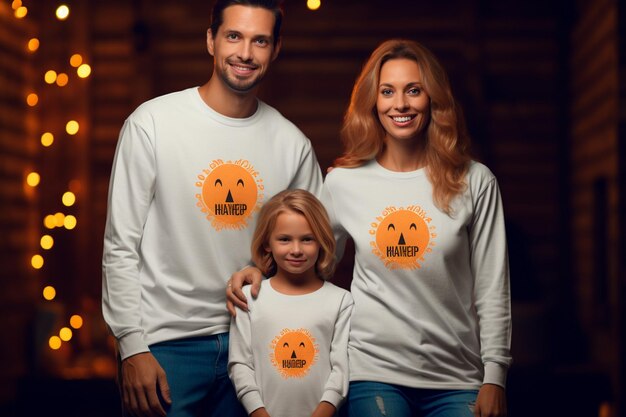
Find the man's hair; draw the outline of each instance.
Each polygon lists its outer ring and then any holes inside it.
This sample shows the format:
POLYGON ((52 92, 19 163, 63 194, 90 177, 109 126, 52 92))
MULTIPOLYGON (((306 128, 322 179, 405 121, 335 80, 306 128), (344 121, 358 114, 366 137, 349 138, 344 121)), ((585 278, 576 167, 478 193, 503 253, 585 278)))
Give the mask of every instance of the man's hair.
POLYGON ((281 6, 282 2, 281 0, 216 0, 212 9, 210 29, 214 37, 217 33, 217 32, 223 21, 223 13, 226 8, 230 6, 238 5, 263 8, 270 11, 274 14, 275 20, 273 31, 273 42, 275 47, 280 38, 280 35, 283 15, 283 11, 281 6))

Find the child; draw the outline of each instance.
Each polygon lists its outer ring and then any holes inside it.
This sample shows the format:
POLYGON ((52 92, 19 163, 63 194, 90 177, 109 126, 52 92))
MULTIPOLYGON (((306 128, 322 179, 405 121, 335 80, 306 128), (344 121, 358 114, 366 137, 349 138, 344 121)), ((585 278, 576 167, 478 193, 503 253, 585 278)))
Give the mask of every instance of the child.
POLYGON ((252 244, 252 258, 264 275, 271 278, 263 281, 258 298, 252 299, 249 286, 243 289, 248 299, 248 312, 239 309, 230 326, 229 373, 240 400, 251 417, 332 417, 348 392, 348 365, 347 348, 350 316, 354 302, 349 292, 326 281, 333 273, 335 266, 335 242, 325 209, 316 197, 304 190, 287 190, 276 195, 265 204, 260 213, 252 244))

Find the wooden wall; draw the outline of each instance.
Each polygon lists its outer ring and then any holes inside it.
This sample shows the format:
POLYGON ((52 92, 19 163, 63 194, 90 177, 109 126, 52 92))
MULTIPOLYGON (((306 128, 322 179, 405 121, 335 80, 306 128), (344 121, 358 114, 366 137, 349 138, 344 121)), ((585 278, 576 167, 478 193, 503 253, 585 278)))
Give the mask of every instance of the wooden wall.
POLYGON ((616 358, 616 344, 611 342, 614 336, 617 286, 618 242, 618 151, 618 43, 615 35, 617 27, 617 2, 610 0, 602 0, 595 2, 582 2, 571 38, 572 49, 571 60, 571 160, 571 202, 572 263, 573 269, 572 284, 577 288, 579 313, 584 330, 590 335, 590 347, 592 358, 609 368, 616 358))
POLYGON ((623 396, 626 376, 623 356, 626 336, 624 318, 626 296, 624 250, 626 231, 624 224, 626 194, 625 179, 626 150, 624 146, 625 58, 624 43, 626 31, 624 27, 625 9, 615 0, 603 0, 595 2, 579 2, 577 18, 571 38, 571 97, 571 185, 572 283, 577 290, 578 313, 589 344, 591 360, 609 374, 613 387, 612 394, 616 415, 626 416, 626 401, 623 396))
POLYGON ((27 42, 34 32, 34 28, 29 21, 16 19, 10 6, 3 1, 0 6, 0 228, 2 235, 0 242, 0 325, 3 337, 0 346, 0 387, 0 404, 12 398, 16 391, 15 381, 28 370, 33 303, 39 294, 38 276, 30 265, 31 257, 38 251, 37 220, 35 213, 38 202, 37 190, 26 185, 25 180, 28 173, 37 168, 34 163, 36 152, 35 137, 38 121, 34 112, 26 103, 26 95, 33 90, 34 72, 32 58, 27 49, 27 42))
POLYGON ((618 58, 619 84, 618 89, 619 93, 618 112, 618 197, 617 208, 618 224, 617 261, 617 305, 614 311, 616 334, 615 341, 617 345, 617 358, 614 370, 616 374, 614 385, 617 404, 617 417, 626 417, 626 398, 623 394, 626 388, 626 214, 626 87, 626 8, 617 4, 617 18, 618 58))

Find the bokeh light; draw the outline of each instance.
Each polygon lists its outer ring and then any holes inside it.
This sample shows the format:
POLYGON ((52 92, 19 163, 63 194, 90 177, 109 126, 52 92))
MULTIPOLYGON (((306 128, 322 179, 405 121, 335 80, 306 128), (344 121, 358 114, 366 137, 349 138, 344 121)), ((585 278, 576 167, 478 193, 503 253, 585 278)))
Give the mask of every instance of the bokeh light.
POLYGON ((13 0, 12 3, 12 9, 15 10, 22 6, 22 4, 23 4, 21 0, 13 0))
POLYGON ((45 132, 41 137, 41 142, 44 147, 48 147, 52 145, 54 141, 54 136, 49 132, 45 132))
POLYGON ((60 329, 59 336, 60 337, 62 341, 67 341, 71 340, 73 334, 71 329, 67 327, 64 327, 60 329))
POLYGON ((43 224, 44 222, 44 226, 48 229, 54 229, 56 226, 56 220, 54 215, 47 215, 44 219, 43 224))
POLYGON ((67 122, 66 127, 66 132, 70 135, 75 135, 79 130, 79 124, 78 122, 74 120, 71 120, 67 122))
POLYGON ((53 300, 56 296, 56 289, 52 286, 46 286, 43 290, 43 298, 49 301, 53 300))
POLYGON ((54 216, 55 222, 55 226, 58 227, 63 227, 64 225, 66 215, 60 212, 56 212, 54 216))
POLYGON ((49 344, 50 348, 54 350, 58 350, 61 347, 62 343, 61 339, 57 336, 51 336, 49 340, 49 344))
POLYGON ((78 329, 82 327, 83 325, 83 320, 81 316, 79 315, 72 315, 70 319, 70 326, 74 328, 74 329, 78 329))
POLYGON ((62 197, 62 202, 65 206, 69 207, 71 206, 75 203, 76 199, 76 198, 73 192, 68 191, 64 193, 62 197))
POLYGON ((64 20, 68 18, 70 11, 69 7, 68 6, 63 4, 59 6, 56 10, 56 17, 60 20, 64 20))
POLYGON ((58 86, 63 87, 69 82, 69 78, 67 74, 65 73, 59 73, 57 76, 56 82, 58 86))
POLYGON ((321 5, 321 1, 319 0, 307 0, 307 7, 311 10, 315 10, 319 9, 321 5))
POLYGON ((82 56, 79 54, 73 54, 70 58, 69 62, 72 67, 77 68, 82 64, 83 60, 82 56))
POLYGON ((16 17, 20 19, 23 18, 27 15, 28 11, 27 7, 21 6, 14 11, 15 18, 16 17))
POLYGON ((31 38, 28 42, 27 46, 29 51, 32 52, 33 52, 37 51, 40 45, 40 41, 36 38, 31 38))
POLYGON ((36 106, 39 100, 39 98, 37 94, 35 93, 31 93, 27 95, 26 101, 29 106, 32 107, 36 106))
POLYGON ((77 73, 80 78, 84 78, 88 77, 91 73, 91 67, 87 64, 83 64, 79 66, 77 70, 77 73))
POLYGON ((45 73, 44 78, 45 82, 49 84, 52 84, 56 82, 57 75, 56 71, 52 70, 49 70, 45 73))
POLYGON ((49 235, 43 235, 40 240, 40 245, 44 250, 48 250, 52 248, 54 244, 54 239, 49 235))
POLYGON ((38 255, 34 255, 31 259, 31 264, 34 269, 40 269, 43 267, 44 263, 44 259, 41 255, 37 254, 38 255))
POLYGON ((67 215, 64 220, 64 227, 69 230, 71 230, 75 228, 77 224, 77 220, 75 216, 71 215, 67 215))
POLYGON ((32 171, 34 172, 31 172, 27 175, 26 180, 27 184, 32 187, 36 187, 40 182, 40 174, 36 172, 32 171))

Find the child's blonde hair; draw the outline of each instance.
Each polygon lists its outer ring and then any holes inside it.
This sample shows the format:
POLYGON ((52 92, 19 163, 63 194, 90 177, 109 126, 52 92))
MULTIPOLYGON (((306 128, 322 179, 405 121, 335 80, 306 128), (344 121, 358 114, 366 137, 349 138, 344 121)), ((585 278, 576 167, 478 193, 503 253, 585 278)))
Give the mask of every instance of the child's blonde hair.
POLYGON ((293 190, 286 190, 275 195, 261 209, 251 244, 252 260, 265 276, 270 277, 276 273, 276 264, 271 253, 266 250, 269 244, 270 236, 275 227, 278 216, 282 213, 290 211, 303 215, 306 219, 320 247, 319 254, 315 267, 317 275, 324 279, 329 279, 334 272, 336 266, 335 251, 336 244, 327 212, 320 201, 313 194, 304 190, 297 189, 293 190))

